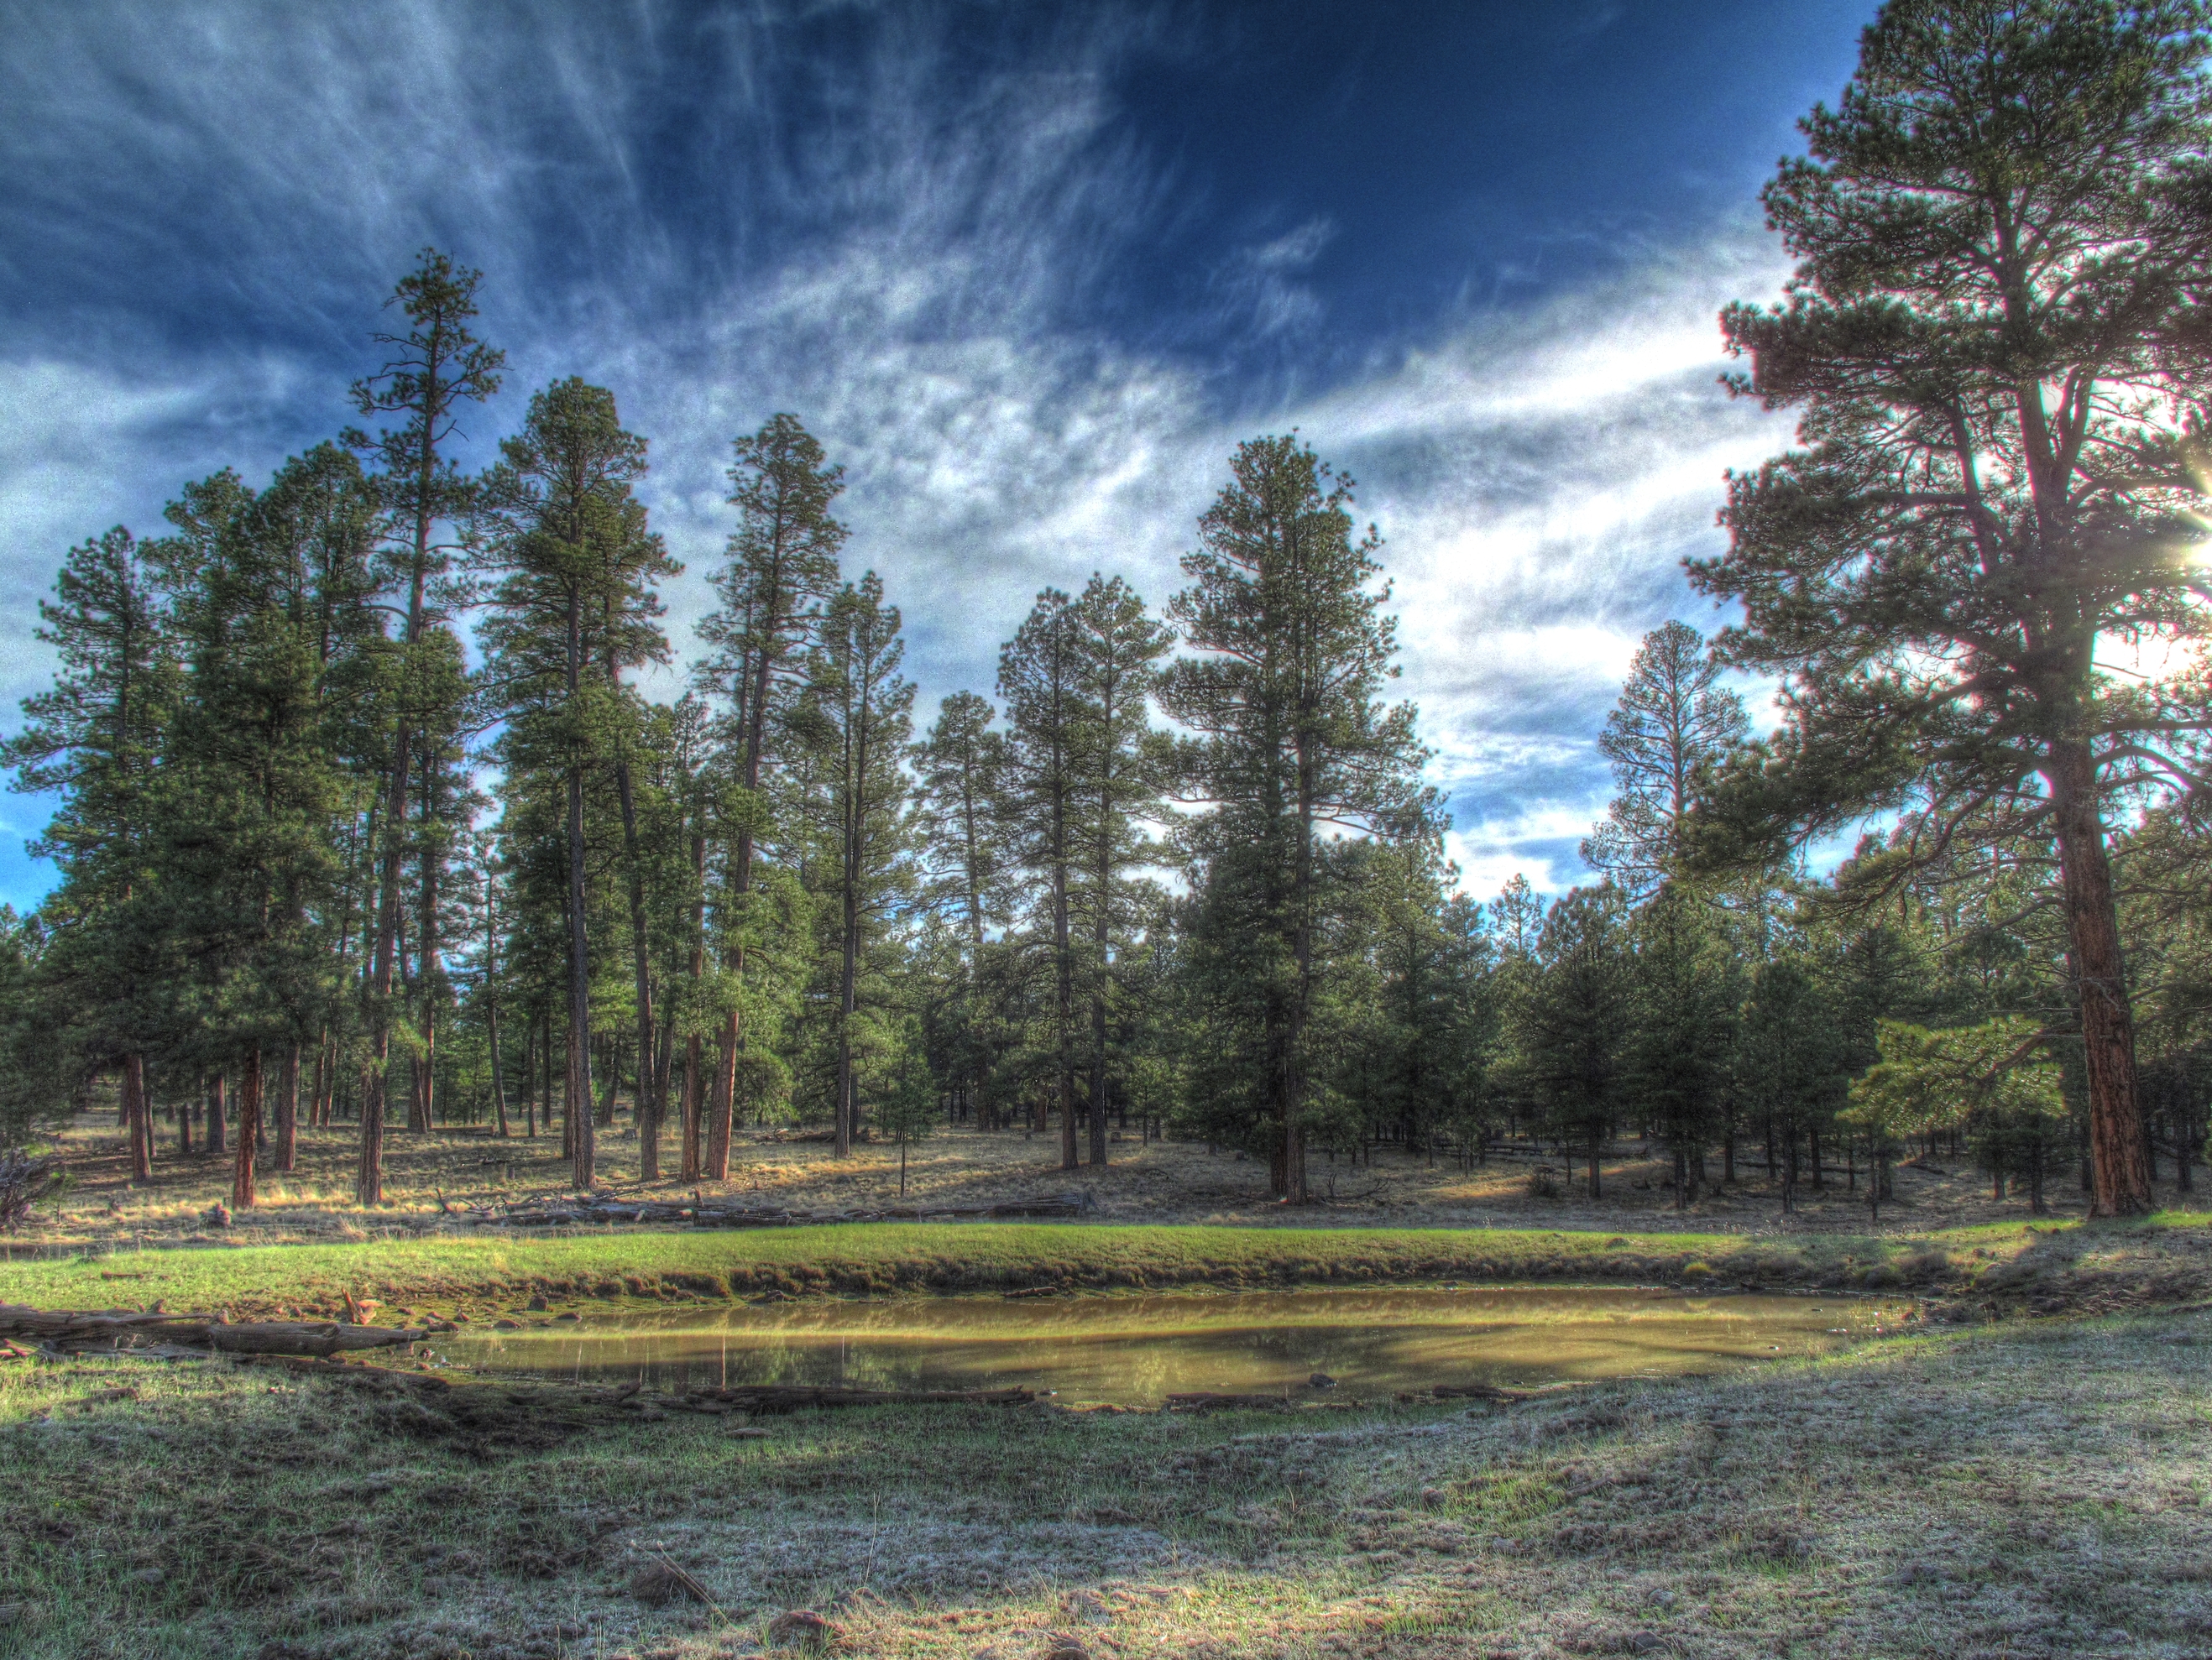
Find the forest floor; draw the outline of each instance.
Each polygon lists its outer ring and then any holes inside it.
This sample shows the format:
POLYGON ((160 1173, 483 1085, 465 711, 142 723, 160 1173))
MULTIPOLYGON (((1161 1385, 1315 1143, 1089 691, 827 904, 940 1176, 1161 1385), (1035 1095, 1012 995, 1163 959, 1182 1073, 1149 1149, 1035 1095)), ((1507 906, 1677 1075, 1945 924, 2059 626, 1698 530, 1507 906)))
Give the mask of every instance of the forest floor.
POLYGON ((295 1374, 264 1363, 92 1358, 0 1360, 0 1654, 31 1660, 693 1660, 757 1653, 792 1629, 786 1610, 817 1610, 835 1654, 926 1660, 1134 1660, 1134 1657, 2117 1657, 2182 1660, 2212 1649, 2212 1312, 2170 1307, 2126 1315, 1917 1329, 1815 1361, 1771 1362, 1713 1377, 1606 1384, 1512 1405, 1193 1415, 1082 1413, 1056 1407, 878 1409, 731 1421, 647 1411, 615 1422, 534 1405, 499 1415, 453 1403, 498 1386, 295 1374), (700 1584, 712 1606, 669 1593, 672 1564, 700 1584))
MULTIPOLYGON (((1109 1166, 1060 1169, 1056 1136, 957 1129, 908 1148, 905 1197, 901 1200, 897 1148, 873 1142, 841 1160, 825 1139, 763 1131, 738 1138, 730 1181, 702 1190, 750 1204, 847 1211, 899 1204, 955 1206, 1081 1191, 1097 1221, 1319 1226, 1913 1235, 2032 1216, 2026 1195, 1996 1200, 1969 1160, 1908 1164, 1895 1170, 1895 1198, 1871 1220, 1864 1200, 1866 1172, 1829 1167, 1822 1188, 1802 1182, 1790 1215, 1782 1214, 1779 1184, 1747 1156, 1738 1161, 1738 1178, 1679 1209, 1664 1184, 1670 1167, 1657 1150, 1624 1142, 1601 1164, 1601 1197, 1594 1202, 1562 1158, 1522 1151, 1469 1169, 1386 1148, 1355 1165, 1317 1156, 1311 1171, 1316 1203, 1292 1209, 1267 1198, 1265 1164, 1189 1142, 1127 1140, 1110 1144, 1109 1166)), ((497 1138, 479 1129, 390 1136, 384 1208, 370 1213, 352 1203, 356 1134, 343 1125, 302 1132, 295 1172, 275 1172, 264 1150, 258 1208, 234 1223, 257 1240, 341 1239, 441 1214, 441 1205, 548 1197, 571 1190, 557 1136, 497 1138)), ((160 1144, 151 1188, 130 1187, 125 1144, 111 1118, 86 1116, 60 1135, 74 1186, 25 1224, 23 1241, 58 1245, 181 1239, 203 1232, 203 1216, 230 1193, 229 1161, 160 1144)), ((644 1190, 635 1184, 637 1143, 626 1122, 600 1134, 602 1179, 617 1190, 678 1197, 692 1190, 671 1178, 644 1190)), ((2053 1218, 2080 1218, 2087 1206, 2073 1180, 2051 1182, 2045 1197, 2053 1218)), ((2178 1209, 2212 1204, 2164 1180, 2160 1199, 2178 1209)))

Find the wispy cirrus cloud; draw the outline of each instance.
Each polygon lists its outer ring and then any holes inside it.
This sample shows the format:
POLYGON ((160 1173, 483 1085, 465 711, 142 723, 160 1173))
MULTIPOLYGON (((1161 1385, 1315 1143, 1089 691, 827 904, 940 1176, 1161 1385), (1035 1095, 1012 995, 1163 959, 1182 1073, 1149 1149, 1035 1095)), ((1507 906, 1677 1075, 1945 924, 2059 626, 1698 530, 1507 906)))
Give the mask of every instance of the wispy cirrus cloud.
MULTIPOLYGON (((1221 367, 1250 347, 1280 365, 1333 322, 1320 269, 1339 229, 1326 214, 1279 220, 1191 285, 1218 354, 1192 349, 1192 331, 1115 328, 1112 292, 1164 229, 1201 210, 1176 166, 1149 153, 1115 89, 1130 56, 1180 50, 1174 14, 1108 9, 978 50, 970 12, 948 7, 544 11, 422 4, 301 12, 241 7, 31 9, 0 68, 0 159, 30 185, 0 219, 0 272, 25 322, 0 362, 0 694, 19 698, 49 666, 29 635, 32 606, 64 545, 121 518, 146 529, 180 482, 229 463, 253 478, 350 418, 344 384, 374 365, 374 305, 421 245, 434 240, 486 270, 484 332, 510 351, 509 390, 468 423, 462 453, 482 461, 535 385, 572 373, 608 384, 654 450, 647 500, 687 570, 669 595, 679 652, 711 600, 705 577, 721 555, 727 441, 780 409, 799 413, 847 469, 852 565, 878 567, 906 615, 926 706, 956 686, 989 689, 998 647, 1040 589, 1118 570, 1160 602, 1238 439, 1293 426, 1360 481, 1360 507, 1386 534, 1407 673, 1459 823, 1453 846, 1479 893, 1518 868, 1547 887, 1575 878, 1574 845, 1607 791, 1591 742, 1638 636, 1668 614, 1696 615, 1678 560, 1713 546, 1722 468, 1771 451, 1787 433, 1715 386, 1717 306, 1776 286, 1773 249, 1745 225, 1700 226, 1605 282, 1510 309, 1444 310, 1318 388, 1239 379, 1221 367)), ((0 862, 0 888, 28 898, 40 878, 0 862)))

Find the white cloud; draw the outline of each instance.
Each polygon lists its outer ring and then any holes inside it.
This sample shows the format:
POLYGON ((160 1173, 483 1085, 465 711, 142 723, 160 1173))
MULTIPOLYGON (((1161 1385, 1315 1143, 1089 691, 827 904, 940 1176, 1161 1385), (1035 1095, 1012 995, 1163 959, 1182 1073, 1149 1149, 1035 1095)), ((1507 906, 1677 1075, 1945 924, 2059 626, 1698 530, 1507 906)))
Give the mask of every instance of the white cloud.
POLYGON ((1784 268, 1763 236, 1737 228, 1607 288, 1565 297, 1534 315, 1477 318, 1397 367, 1317 399, 1295 416, 1318 447, 1358 476, 1362 511, 1379 521, 1400 615, 1407 693, 1421 706, 1424 734, 1438 755, 1431 772, 1462 821, 1454 840, 1470 892, 1485 893, 1490 875, 1523 867, 1538 887, 1565 888, 1583 874, 1571 851, 1610 792, 1592 741, 1643 634, 1671 615, 1711 622, 1681 578, 1680 558, 1717 550, 1725 469, 1753 463, 1788 442, 1788 423, 1726 397, 1715 314, 1726 300, 1772 294, 1784 268))
MULTIPOLYGON (((1088 332, 1079 302, 1117 250, 1152 222, 1158 180, 1117 136, 1103 67, 1149 24, 1125 20, 1068 38, 1054 70, 984 76, 947 100, 957 39, 893 8, 873 51, 835 66, 790 63, 774 15, 719 13, 711 30, 646 5, 616 58, 584 14, 547 12, 536 30, 488 38, 420 3, 361 19, 339 10, 106 33, 59 9, 42 15, 0 69, 9 157, 59 181, 50 216, 97 260, 101 236, 171 236, 181 278, 246 288, 292 353, 222 369, 103 338, 0 368, 0 674, 18 697, 44 662, 28 639, 33 603, 64 546, 121 518, 144 531, 179 482, 229 462, 254 476, 349 418, 330 342, 365 357, 374 301, 423 240, 440 239, 487 270, 485 332, 511 350, 509 392, 469 426, 479 460, 534 386, 572 372, 605 382, 654 447, 648 500, 687 572, 669 595, 680 656, 721 552, 727 440, 780 409, 798 412, 848 469, 851 564, 878 567, 907 615, 925 710, 957 685, 989 691, 998 647, 1043 585, 1073 587, 1103 567, 1163 602, 1237 440, 1293 426, 1360 481, 1360 510, 1384 530, 1412 695, 1461 822, 1453 846, 1479 894, 1517 868, 1546 888, 1576 878, 1571 849, 1607 791, 1591 740, 1640 634, 1672 613, 1698 617, 1678 573, 1680 555, 1714 548, 1722 470, 1780 448, 1787 429, 1717 388, 1718 306, 1773 292, 1781 266, 1763 233, 1731 226, 1626 280, 1540 307, 1448 318, 1413 347, 1287 406, 1227 408, 1203 365, 1088 332), (715 197, 667 203, 639 148, 640 99, 678 68, 711 80, 730 171, 715 197), (803 151, 787 145, 792 88, 834 100, 840 115, 803 151), (218 221, 220 260, 194 227, 195 201, 218 221)), ((1334 230, 1318 216, 1253 245, 1214 274, 1211 298, 1279 352, 1322 313, 1315 271, 1334 230)))

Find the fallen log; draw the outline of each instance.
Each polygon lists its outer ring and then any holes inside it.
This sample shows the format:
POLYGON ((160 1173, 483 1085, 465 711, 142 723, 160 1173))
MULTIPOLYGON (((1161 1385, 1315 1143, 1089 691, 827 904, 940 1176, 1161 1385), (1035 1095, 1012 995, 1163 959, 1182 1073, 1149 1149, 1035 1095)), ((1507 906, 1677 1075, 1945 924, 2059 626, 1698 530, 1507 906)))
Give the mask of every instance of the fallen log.
POLYGON ((423 1330, 378 1327, 330 1322, 265 1322, 232 1324, 214 1316, 137 1312, 126 1311, 44 1311, 22 1306, 0 1305, 0 1338, 26 1338, 66 1351, 119 1350, 161 1347, 197 1348, 241 1354, 326 1357, 343 1352, 399 1347, 426 1340, 430 1334, 423 1330))
MULTIPOLYGON (((1536 1397, 1540 1390, 1497 1386, 1485 1384, 1440 1384, 1433 1385, 1429 1394, 1434 1399, 1473 1399, 1509 1403, 1526 1401, 1536 1397)), ((1408 1395, 1401 1399, 1416 1399, 1419 1396, 1408 1395)))
POLYGON ((1240 1394, 1195 1391, 1168 1394, 1165 1397, 1165 1409, 1171 1412, 1241 1409, 1298 1410, 1304 1403, 1287 1396, 1240 1394))
POLYGON ((964 1390, 875 1390, 827 1386, 784 1385, 740 1385, 725 1389, 687 1391, 685 1401, 700 1403, 687 1409, 699 1410, 702 1405, 751 1413, 773 1414, 806 1409, 866 1406, 950 1404, 1006 1406, 1032 1404, 1038 1396, 1026 1387, 964 1390))
POLYGON ((836 1225, 890 1221, 1038 1220, 1078 1218, 1093 1208, 1087 1194, 1077 1193, 976 1204, 933 1207, 896 1206, 867 1209, 822 1211, 763 1206, 695 1204, 593 1196, 509 1204, 500 1215, 483 1217, 493 1224, 520 1227, 652 1223, 723 1228, 836 1225))

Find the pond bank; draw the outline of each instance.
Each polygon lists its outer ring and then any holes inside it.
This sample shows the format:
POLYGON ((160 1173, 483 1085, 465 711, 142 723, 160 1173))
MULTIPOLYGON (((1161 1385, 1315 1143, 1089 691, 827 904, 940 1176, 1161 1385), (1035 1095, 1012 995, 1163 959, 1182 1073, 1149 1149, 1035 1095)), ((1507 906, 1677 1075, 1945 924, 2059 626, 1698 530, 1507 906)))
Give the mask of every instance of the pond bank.
POLYGON ((622 1228, 524 1239, 423 1234, 343 1243, 130 1251, 0 1266, 0 1300, 51 1308, 147 1307, 158 1300, 170 1311, 227 1310, 232 1318, 339 1318, 348 1294, 392 1314, 416 1309, 472 1320, 540 1299, 548 1306, 907 1293, 1109 1292, 1408 1284, 1569 1282, 1718 1289, 1908 1291, 1941 1300, 1954 1318, 2087 1312, 2212 1298, 2212 1217, 2192 1212, 2121 1224, 2001 1224, 1899 1236, 1636 1234, 1542 1231, 969 1223, 864 1225, 738 1233, 622 1228))
POLYGON ((730 1421, 690 1412, 615 1423, 538 1390, 484 1430, 414 1396, 252 1366, 92 1359, 0 1366, 0 1651, 26 1660, 543 1660, 589 1654, 706 1660, 756 1652, 785 1609, 815 1609, 837 1629, 837 1651, 925 1660, 1035 1660, 1070 1639, 1094 1656, 1401 1659, 1658 1653, 1694 1660, 1881 1655, 2193 1657, 2212 1633, 2212 1494, 2201 1455, 2212 1389, 2212 1318, 2162 1311, 2137 1318, 2020 1323, 1883 1339, 1830 1359, 1754 1366, 1717 1378, 1603 1384, 1505 1407, 1387 1406, 1362 1412, 1090 1415, 1047 1407, 854 1410, 730 1421), (676 1569, 706 1590, 712 1609, 666 1591, 676 1569))

